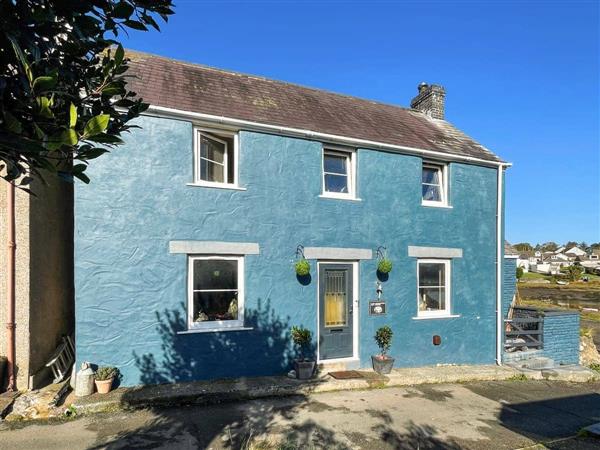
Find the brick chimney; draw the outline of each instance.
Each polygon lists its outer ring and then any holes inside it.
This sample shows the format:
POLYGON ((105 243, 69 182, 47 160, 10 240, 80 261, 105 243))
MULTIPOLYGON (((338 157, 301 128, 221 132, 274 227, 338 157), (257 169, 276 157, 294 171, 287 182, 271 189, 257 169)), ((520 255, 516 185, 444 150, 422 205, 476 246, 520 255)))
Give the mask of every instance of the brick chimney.
POLYGON ((423 82, 418 85, 418 94, 411 102, 411 108, 412 108, 427 114, 433 118, 438 119, 444 119, 445 105, 445 90, 443 86, 439 85, 429 85, 423 82))

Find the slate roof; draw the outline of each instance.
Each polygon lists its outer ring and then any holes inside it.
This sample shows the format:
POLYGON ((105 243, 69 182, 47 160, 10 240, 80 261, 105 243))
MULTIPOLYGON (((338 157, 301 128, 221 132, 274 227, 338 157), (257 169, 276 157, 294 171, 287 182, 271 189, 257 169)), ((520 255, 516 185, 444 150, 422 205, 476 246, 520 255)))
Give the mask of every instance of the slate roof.
POLYGON ((127 57, 131 59, 129 73, 137 77, 129 79, 129 87, 152 105, 261 123, 378 142, 384 144, 402 146, 494 161, 502 161, 497 156, 446 121, 434 119, 423 113, 410 109, 255 76, 217 69, 149 54, 127 50, 127 57))
POLYGON ((507 241, 505 241, 504 244, 504 252, 505 256, 518 256, 519 254, 519 252, 507 241))

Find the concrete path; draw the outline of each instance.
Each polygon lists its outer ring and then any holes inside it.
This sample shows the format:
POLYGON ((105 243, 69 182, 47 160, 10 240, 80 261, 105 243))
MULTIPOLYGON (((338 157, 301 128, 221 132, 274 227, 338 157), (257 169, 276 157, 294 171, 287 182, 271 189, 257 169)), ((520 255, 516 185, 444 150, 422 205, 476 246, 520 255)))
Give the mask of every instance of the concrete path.
POLYGON ((430 449, 516 449, 543 442, 548 449, 600 449, 600 439, 575 436, 584 427, 600 421, 600 383, 571 383, 552 381, 500 381, 457 384, 438 384, 409 387, 326 393, 270 399, 258 399, 218 405, 161 408, 93 415, 54 425, 30 425, 19 428, 19 424, 0 424, 0 449, 61 449, 192 448, 232 449, 243 448, 247 442, 267 440, 270 445, 249 448, 271 449, 282 448, 430 449))

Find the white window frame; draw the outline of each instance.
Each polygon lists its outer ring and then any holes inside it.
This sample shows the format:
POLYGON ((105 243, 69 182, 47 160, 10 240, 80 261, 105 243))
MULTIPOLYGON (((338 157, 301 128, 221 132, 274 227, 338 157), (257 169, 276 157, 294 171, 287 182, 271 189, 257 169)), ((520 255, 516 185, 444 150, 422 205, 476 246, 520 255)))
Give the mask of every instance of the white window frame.
POLYGON ((214 331, 225 330, 233 328, 243 328, 244 324, 244 272, 244 256, 198 255, 188 255, 188 331, 194 331, 198 330, 207 331, 214 331), (194 289, 193 281, 194 269, 194 260, 233 260, 238 262, 238 294, 237 298, 238 302, 238 316, 237 320, 230 320, 195 322, 193 315, 194 311, 193 308, 194 292, 199 291, 194 289))
POLYGON ((417 266, 417 318, 451 317, 451 260, 447 259, 417 259, 417 266), (445 284, 444 286, 446 294, 445 303, 445 309, 433 311, 421 311, 419 306, 420 302, 420 266, 423 264, 432 264, 432 263, 445 265, 445 284))
POLYGON ((222 188, 239 188, 238 182, 239 152, 239 135, 235 132, 199 127, 194 127, 193 136, 193 144, 194 148, 193 155, 193 183, 187 183, 191 185, 222 188), (208 138, 225 144, 226 148, 223 165, 224 165, 224 180, 228 179, 229 165, 233 164, 233 182, 214 182, 201 179, 201 173, 200 166, 201 162, 200 143, 200 137, 203 135, 208 138), (227 149, 228 143, 219 137, 224 136, 233 138, 233 161, 229 161, 229 158, 227 149))
POLYGON ((421 176, 421 198, 423 206, 448 207, 448 164, 442 163, 425 161, 422 163, 421 176), (424 168, 435 169, 438 171, 438 177, 440 180, 440 188, 441 200, 437 201, 427 200, 423 199, 422 189, 423 185, 422 176, 423 170, 424 168))
POLYGON ((356 150, 331 146, 323 146, 322 150, 321 161, 322 164, 321 171, 322 192, 321 197, 341 199, 348 199, 357 200, 356 195, 356 150), (348 180, 348 193, 331 192, 325 190, 325 176, 326 174, 324 166, 324 158, 328 154, 347 157, 347 164, 348 172, 347 176, 348 180))

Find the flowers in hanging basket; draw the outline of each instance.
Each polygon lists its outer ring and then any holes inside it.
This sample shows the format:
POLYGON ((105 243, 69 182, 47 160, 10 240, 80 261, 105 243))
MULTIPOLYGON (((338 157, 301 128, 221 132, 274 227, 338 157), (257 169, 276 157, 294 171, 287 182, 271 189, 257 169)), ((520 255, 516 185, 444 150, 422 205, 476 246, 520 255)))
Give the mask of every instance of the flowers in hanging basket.
POLYGON ((300 276, 306 276, 310 274, 310 263, 305 259, 301 259, 295 263, 295 270, 297 275, 300 276))
POLYGON ((384 274, 388 274, 392 269, 393 265, 391 260, 387 258, 382 258, 378 263, 378 265, 377 269, 380 273, 384 274))

